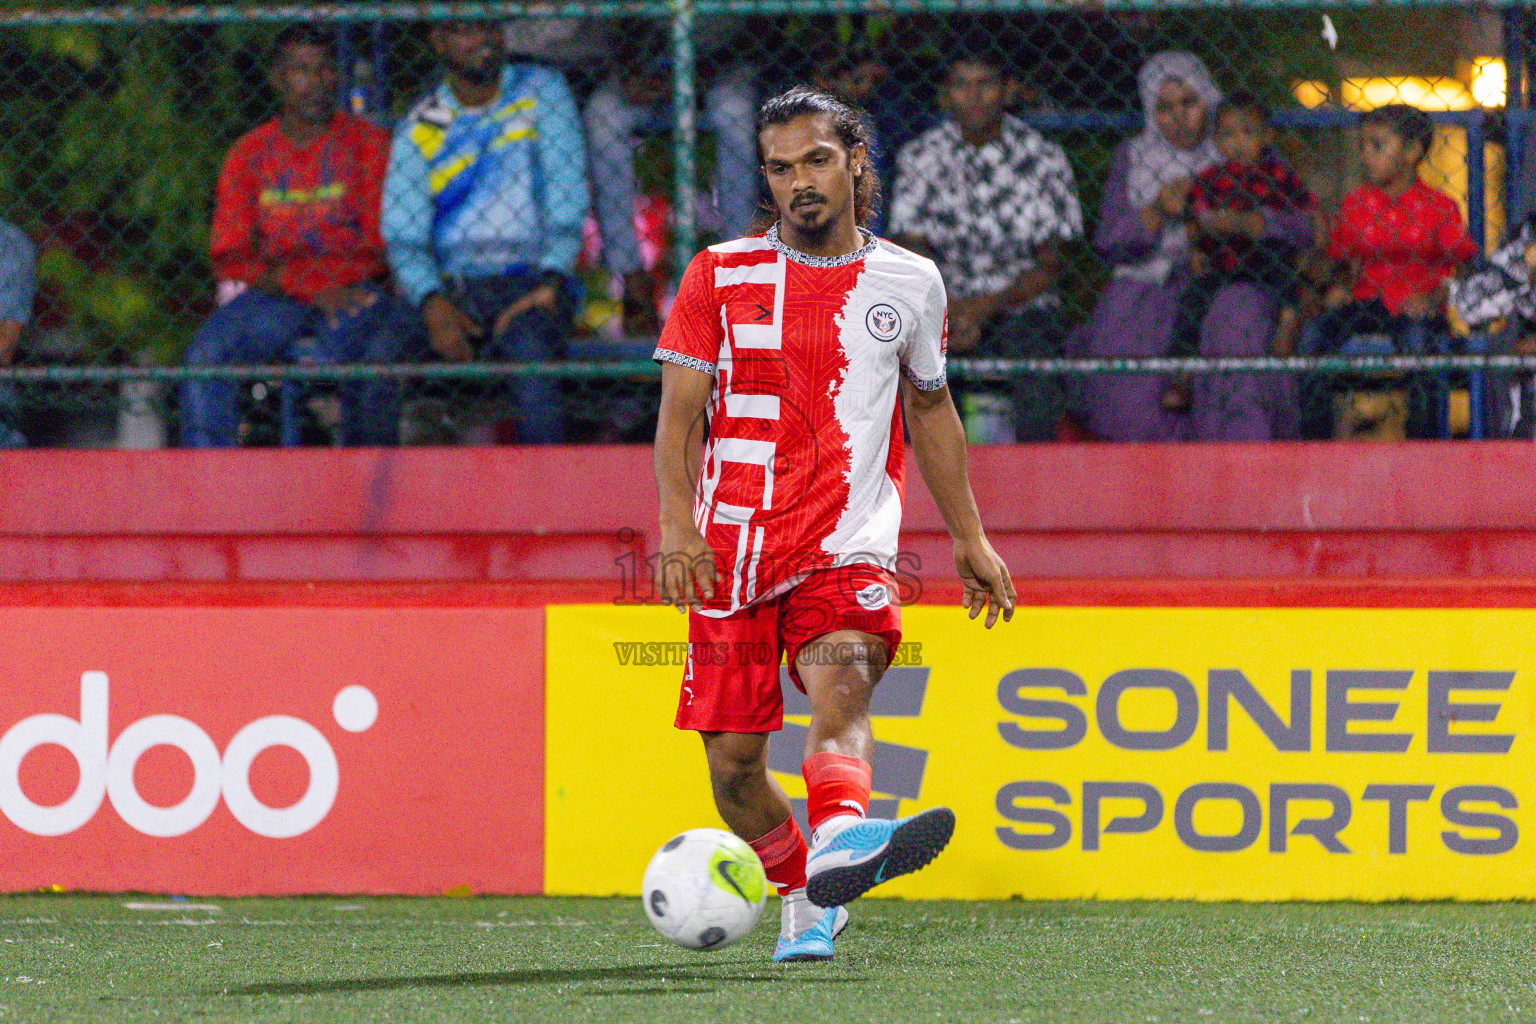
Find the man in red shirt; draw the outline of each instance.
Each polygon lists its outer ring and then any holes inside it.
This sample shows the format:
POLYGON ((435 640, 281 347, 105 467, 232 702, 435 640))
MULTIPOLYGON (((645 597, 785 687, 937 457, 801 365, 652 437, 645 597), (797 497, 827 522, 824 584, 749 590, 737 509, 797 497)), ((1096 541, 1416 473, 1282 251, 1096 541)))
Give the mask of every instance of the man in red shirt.
MULTIPOLYGON (((389 135, 380 128, 336 109, 338 82, 334 38, 327 30, 301 24, 284 30, 277 39, 270 82, 280 102, 280 114, 238 140, 229 152, 218 185, 209 253, 223 293, 237 292, 197 333, 185 357, 188 365, 204 366, 289 360, 307 363, 375 362, 397 359, 402 347, 402 322, 387 285, 388 273, 380 231, 380 201, 388 161, 389 135)), ((238 428, 237 387, 230 381, 187 382, 182 388, 182 444, 189 447, 234 445, 238 428)), ((343 386, 343 441, 354 444, 389 444, 396 434, 390 386, 376 384, 343 386)))
POLYGON ((1006 568, 985 537, 967 477, 964 433, 945 382, 945 285, 933 262, 863 231, 878 197, 871 132, 861 116, 833 97, 799 87, 768 101, 759 112, 759 151, 778 217, 767 232, 713 246, 690 262, 656 351, 664 376, 654 456, 660 499, 661 592, 666 601, 690 605, 690 650, 675 725, 702 735, 718 811, 733 831, 751 844, 783 899, 778 960, 830 960, 836 934, 848 920, 842 905, 883 881, 925 866, 948 843, 956 820, 948 808, 933 808, 900 821, 865 820, 873 776, 869 700, 902 635, 893 570, 903 494, 902 409, 906 412, 917 462, 954 539, 954 553, 970 615, 1011 618, 1015 594, 1006 568), (803 760, 812 835, 809 849, 765 763, 768 734, 782 727, 781 660, 787 655, 791 679, 808 695, 813 714, 803 760))

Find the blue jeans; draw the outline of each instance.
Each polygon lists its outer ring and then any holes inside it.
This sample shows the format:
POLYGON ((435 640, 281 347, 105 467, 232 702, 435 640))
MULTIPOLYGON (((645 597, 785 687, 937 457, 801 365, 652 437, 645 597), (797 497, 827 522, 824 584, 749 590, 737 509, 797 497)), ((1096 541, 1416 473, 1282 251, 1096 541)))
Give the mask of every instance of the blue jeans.
MULTIPOLYGON (((189 366, 214 366, 282 361, 313 365, 398 361, 404 350, 405 336, 399 303, 386 289, 373 285, 364 285, 378 297, 373 305, 330 321, 312 305, 251 290, 218 309, 195 335, 184 361, 189 366)), ((225 380, 186 381, 181 388, 181 442, 183 447, 227 447, 237 444, 239 384, 225 380)), ((351 445, 390 445, 398 436, 398 388, 384 381, 341 384, 343 443, 351 445)))
POLYGON ((29 442, 26 436, 8 422, 17 415, 19 403, 17 391, 11 384, 0 385, 0 449, 16 449, 29 447, 29 442))
MULTIPOLYGON (((634 159, 635 135, 640 132, 668 132, 673 130, 671 101, 644 106, 627 102, 617 81, 610 80, 592 94, 584 114, 595 209, 604 249, 604 262, 611 272, 622 275, 643 269, 634 223, 634 204, 637 193, 634 159)), ((743 65, 727 70, 705 92, 702 127, 713 134, 717 148, 715 186, 723 236, 730 239, 746 235, 757 204, 758 170, 755 89, 751 70, 743 65)))
MULTIPOLYGON (((564 357, 564 341, 573 324, 576 304, 575 288, 568 280, 560 290, 558 302, 551 308, 533 308, 512 319, 505 329, 487 342, 476 342, 477 358, 517 362, 545 361, 564 357)), ((564 403, 557 378, 526 377, 515 379, 509 387, 516 398, 520 444, 562 443, 565 437, 564 403)), ((443 295, 476 323, 488 334, 502 311, 541 283, 535 274, 515 272, 500 276, 462 279, 452 282, 443 295)))
MULTIPOLYGON (((1449 330, 1441 317, 1426 319, 1391 313, 1379 299, 1350 302, 1326 312, 1303 327, 1298 348, 1302 355, 1388 356, 1395 355, 1418 355, 1445 351, 1449 330)), ((1384 384, 1381 375, 1304 373, 1300 379, 1304 437, 1331 437, 1328 404, 1334 390, 1370 390, 1393 386, 1406 389, 1410 398, 1408 432, 1410 438, 1432 437, 1441 432, 1439 422, 1443 417, 1443 382, 1430 373, 1400 374, 1392 385, 1384 384)))
POLYGON ((1380 300, 1353 301, 1323 314, 1305 325, 1301 333, 1300 352, 1306 355, 1329 354, 1358 355, 1424 354, 1430 351, 1436 324, 1432 321, 1390 313, 1380 300))

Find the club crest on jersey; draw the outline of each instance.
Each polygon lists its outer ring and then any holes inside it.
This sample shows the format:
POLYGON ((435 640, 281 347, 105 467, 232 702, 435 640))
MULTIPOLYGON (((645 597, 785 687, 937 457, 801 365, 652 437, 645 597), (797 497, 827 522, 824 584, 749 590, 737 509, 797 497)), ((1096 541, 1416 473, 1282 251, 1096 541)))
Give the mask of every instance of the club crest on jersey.
POLYGON ((901 318, 897 310, 889 304, 881 303, 871 307, 866 316, 866 325, 870 333, 877 339, 883 342, 890 342, 895 340, 901 332, 902 326, 901 318))

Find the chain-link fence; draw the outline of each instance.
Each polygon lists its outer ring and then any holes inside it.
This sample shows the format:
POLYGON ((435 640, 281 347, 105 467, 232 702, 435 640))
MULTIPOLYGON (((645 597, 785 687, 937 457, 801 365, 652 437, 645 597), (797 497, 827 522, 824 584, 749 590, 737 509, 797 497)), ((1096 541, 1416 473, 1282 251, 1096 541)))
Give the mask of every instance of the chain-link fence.
POLYGON ((702 245, 748 232, 763 200, 752 120, 762 98, 801 81, 837 93, 866 111, 882 143, 874 160, 886 186, 874 229, 937 259, 950 289, 953 387, 973 442, 1530 435, 1536 346, 1525 218, 1536 189, 1530 86, 1532 17, 1524 5, 1118 3, 1068 11, 1047 3, 720 1, 691 3, 198 5, 0 9, 0 218, 0 321, 0 439, 18 445, 339 444, 645 441, 653 430, 659 378, 649 358, 683 260, 702 245))

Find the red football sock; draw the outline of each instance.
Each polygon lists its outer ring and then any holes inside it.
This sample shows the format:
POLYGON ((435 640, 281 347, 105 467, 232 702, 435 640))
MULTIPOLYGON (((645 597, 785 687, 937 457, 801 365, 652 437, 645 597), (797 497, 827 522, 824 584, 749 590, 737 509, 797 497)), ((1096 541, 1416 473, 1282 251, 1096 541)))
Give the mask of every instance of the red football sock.
POLYGON ((775 885, 780 896, 806 886, 806 875, 807 843, 792 816, 767 834, 749 843, 762 863, 769 882, 775 885))
POLYGON ((813 831, 829 818, 841 815, 855 815, 863 817, 867 812, 872 782, 872 769, 869 763, 859 758, 828 752, 819 752, 806 759, 801 768, 807 785, 809 823, 813 831))

